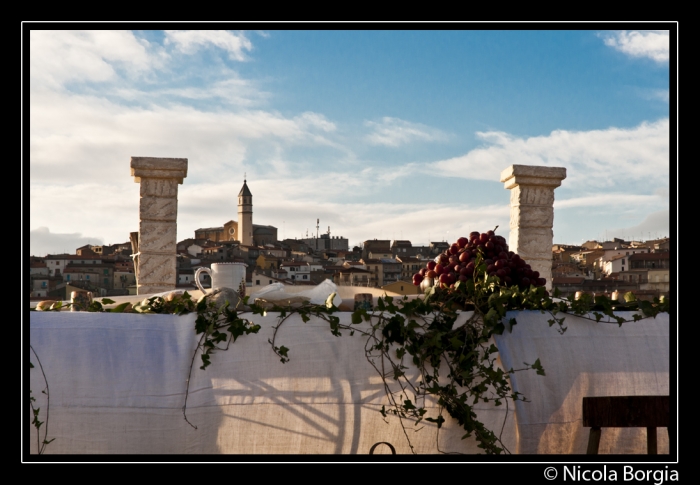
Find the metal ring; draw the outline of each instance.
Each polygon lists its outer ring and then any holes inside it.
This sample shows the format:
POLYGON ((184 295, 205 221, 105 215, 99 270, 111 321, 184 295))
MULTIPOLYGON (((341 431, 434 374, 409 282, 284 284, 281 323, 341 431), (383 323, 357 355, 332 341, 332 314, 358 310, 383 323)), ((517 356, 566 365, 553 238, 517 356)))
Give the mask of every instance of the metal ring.
POLYGON ((390 449, 393 455, 396 455, 396 451, 394 447, 390 443, 386 442, 376 442, 371 448, 369 452, 370 455, 374 454, 374 451, 377 446, 381 444, 383 444, 387 445, 390 449))

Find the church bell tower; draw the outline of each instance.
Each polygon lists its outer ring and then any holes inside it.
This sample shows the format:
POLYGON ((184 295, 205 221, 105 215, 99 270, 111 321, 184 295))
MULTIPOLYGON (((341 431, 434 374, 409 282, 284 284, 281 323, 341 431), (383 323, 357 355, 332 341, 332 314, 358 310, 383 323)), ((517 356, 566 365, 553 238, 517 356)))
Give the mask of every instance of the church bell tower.
POLYGON ((238 195, 238 222, 237 239, 241 245, 249 246, 253 246, 253 226, 252 217, 253 213, 252 208, 252 195, 248 187, 245 178, 244 180, 244 184, 238 195))

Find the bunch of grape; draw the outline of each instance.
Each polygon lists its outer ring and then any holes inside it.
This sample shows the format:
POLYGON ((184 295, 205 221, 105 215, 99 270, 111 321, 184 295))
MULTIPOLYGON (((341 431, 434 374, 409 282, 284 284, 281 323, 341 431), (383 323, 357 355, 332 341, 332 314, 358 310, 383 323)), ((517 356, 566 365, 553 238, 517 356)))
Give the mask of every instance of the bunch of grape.
POLYGON ((518 286, 524 289, 533 286, 545 286, 546 280, 540 276, 538 271, 533 271, 530 265, 517 254, 509 250, 505 238, 491 230, 485 233, 471 232, 469 238, 461 237, 446 250, 428 263, 417 273, 413 275, 413 284, 419 287, 426 277, 430 286, 437 285, 443 288, 453 288, 458 281, 464 282, 473 277, 476 267, 477 255, 481 254, 482 261, 486 266, 486 273, 490 276, 498 276, 502 284, 509 286, 518 286))

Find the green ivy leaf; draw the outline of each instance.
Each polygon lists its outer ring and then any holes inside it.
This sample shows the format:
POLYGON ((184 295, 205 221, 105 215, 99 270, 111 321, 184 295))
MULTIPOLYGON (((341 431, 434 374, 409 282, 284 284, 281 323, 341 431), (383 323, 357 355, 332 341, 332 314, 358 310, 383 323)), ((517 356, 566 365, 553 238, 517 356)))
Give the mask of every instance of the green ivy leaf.
POLYGON ((123 303, 109 310, 111 312, 117 313, 121 313, 131 304, 128 302, 124 303, 123 303))
POLYGON ((542 366, 539 357, 532 365, 531 367, 536 370, 537 375, 540 375, 545 376, 545 372, 542 366))

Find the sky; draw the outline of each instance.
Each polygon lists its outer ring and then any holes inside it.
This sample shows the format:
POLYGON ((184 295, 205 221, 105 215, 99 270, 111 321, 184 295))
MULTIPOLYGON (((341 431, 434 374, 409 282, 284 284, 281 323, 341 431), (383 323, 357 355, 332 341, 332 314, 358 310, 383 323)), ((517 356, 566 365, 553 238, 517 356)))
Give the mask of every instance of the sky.
POLYGON ((130 174, 131 156, 188 158, 188 173, 178 191, 178 241, 192 237, 197 228, 220 226, 237 218, 237 196, 245 177, 253 197, 253 223, 278 227, 278 238, 303 238, 319 232, 347 238, 351 247, 369 239, 408 239, 415 245, 454 240, 473 231, 493 230, 509 239, 510 193, 500 181, 500 173, 513 164, 566 167, 567 177, 555 191, 553 243, 578 244, 588 240, 645 239, 670 236, 670 166, 677 166, 677 152, 670 153, 670 100, 669 33, 663 30, 469 30, 424 30, 417 24, 414 30, 97 30, 31 30, 23 48, 23 76, 24 127, 23 190, 28 189, 29 250, 32 255, 71 253, 85 244, 123 244, 139 226, 139 186, 130 174))

